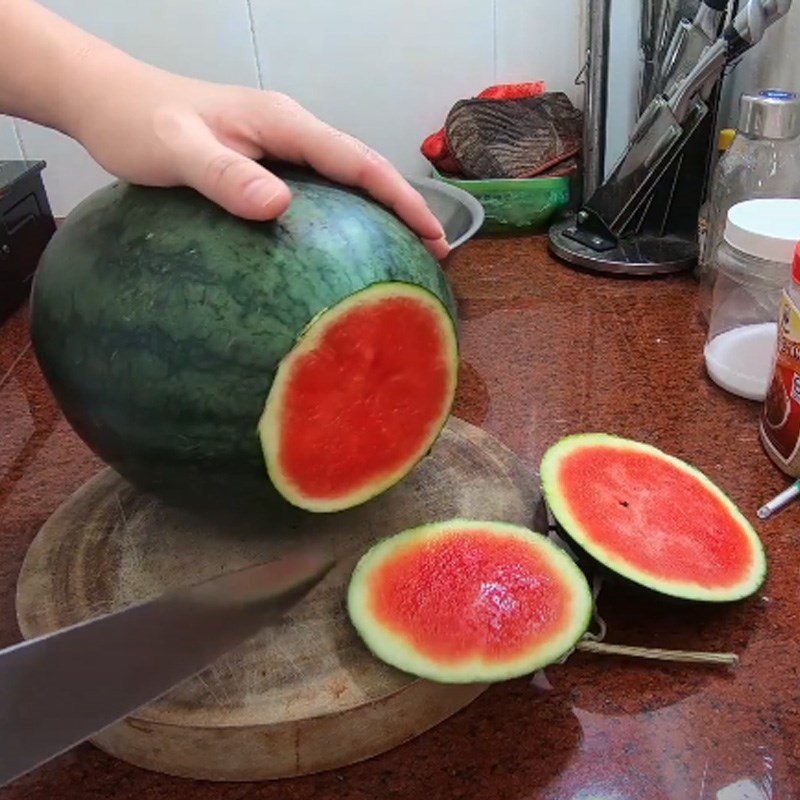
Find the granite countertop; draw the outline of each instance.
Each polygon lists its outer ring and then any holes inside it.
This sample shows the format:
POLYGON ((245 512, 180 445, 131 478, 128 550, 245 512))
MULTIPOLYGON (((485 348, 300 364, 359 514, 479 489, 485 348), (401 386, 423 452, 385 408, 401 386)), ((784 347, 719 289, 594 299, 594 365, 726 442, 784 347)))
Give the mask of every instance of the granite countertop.
MULTIPOLYGON (((800 536, 800 503, 758 527, 772 567, 768 581, 755 598, 732 607, 700 608, 664 604, 604 587, 599 608, 609 627, 607 641, 656 647, 738 652, 742 659, 735 669, 654 663, 577 653, 565 664, 547 669, 546 680, 521 679, 494 686, 461 713, 400 748, 364 763, 321 775, 265 784, 213 784, 170 778, 120 763, 89 745, 79 747, 0 792, 3 800, 94 798, 117 800, 368 798, 462 798, 584 800, 778 800, 800 796, 800 536)), ((696 464, 727 491, 755 524, 755 509, 787 484, 763 453, 757 437, 757 405, 727 395, 705 379, 701 357, 703 337, 696 310, 696 285, 689 276, 634 280, 595 276, 563 267, 548 257, 543 239, 476 239, 453 255, 446 266, 460 304, 463 362, 455 414, 490 431, 534 469, 547 446, 565 433, 600 430, 649 441, 696 464)), ((102 466, 76 438, 54 405, 28 344, 27 314, 24 308, 0 329, 0 647, 19 640, 14 613, 15 580, 28 544, 52 510, 102 466)))

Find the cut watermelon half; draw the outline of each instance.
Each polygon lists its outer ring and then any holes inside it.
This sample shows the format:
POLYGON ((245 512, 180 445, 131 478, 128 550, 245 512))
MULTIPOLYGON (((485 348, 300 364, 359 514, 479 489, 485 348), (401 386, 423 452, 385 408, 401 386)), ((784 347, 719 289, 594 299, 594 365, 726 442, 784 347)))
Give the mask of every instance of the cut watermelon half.
POLYGON ((495 522, 455 520, 414 528, 378 543, 361 558, 352 576, 348 593, 348 611, 354 626, 370 650, 386 663, 418 676, 444 683, 492 682, 526 674, 555 661, 571 649, 589 626, 592 609, 591 593, 585 577, 569 556, 546 538, 523 527, 495 522))
POLYGON ((449 312, 436 296, 419 286, 397 282, 383 282, 356 293, 314 318, 279 366, 258 428, 270 478, 280 493, 294 505, 311 511, 332 512, 358 505, 383 492, 404 477, 433 445, 449 415, 456 389, 458 362, 456 330, 449 312))
POLYGON ((604 434, 585 434, 566 437, 547 451, 541 464, 541 480, 547 504, 569 541, 612 572, 636 584, 662 594, 685 599, 714 602, 734 601, 755 593, 766 576, 766 559, 759 537, 731 500, 698 469, 650 445, 604 434))

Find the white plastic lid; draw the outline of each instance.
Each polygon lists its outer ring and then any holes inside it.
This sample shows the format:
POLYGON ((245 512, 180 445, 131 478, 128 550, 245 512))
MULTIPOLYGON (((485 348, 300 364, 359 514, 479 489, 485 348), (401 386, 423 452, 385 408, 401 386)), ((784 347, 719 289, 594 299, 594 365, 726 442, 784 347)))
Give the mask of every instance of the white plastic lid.
POLYGON ((730 245, 740 251, 765 260, 791 264, 795 247, 800 240, 800 199, 758 199, 743 202, 733 206, 728 212, 724 238, 730 245))

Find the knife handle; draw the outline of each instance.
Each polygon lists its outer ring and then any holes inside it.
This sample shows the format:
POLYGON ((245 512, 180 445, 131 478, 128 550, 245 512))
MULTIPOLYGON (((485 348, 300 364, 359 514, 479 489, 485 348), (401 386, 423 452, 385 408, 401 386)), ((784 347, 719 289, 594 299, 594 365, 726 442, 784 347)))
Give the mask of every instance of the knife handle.
POLYGON ((766 29, 779 19, 787 14, 791 6, 791 0, 752 0, 739 12, 723 33, 728 49, 727 62, 730 63, 738 58, 762 39, 766 29))

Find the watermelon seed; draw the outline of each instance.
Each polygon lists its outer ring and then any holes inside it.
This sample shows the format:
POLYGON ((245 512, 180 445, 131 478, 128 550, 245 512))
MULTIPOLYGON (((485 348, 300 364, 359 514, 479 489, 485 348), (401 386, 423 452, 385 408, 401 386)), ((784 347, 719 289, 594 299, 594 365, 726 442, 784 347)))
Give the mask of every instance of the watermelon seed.
POLYGON ((629 507, 629 503, 628 501, 620 500, 619 503, 622 507, 628 508, 629 507))

